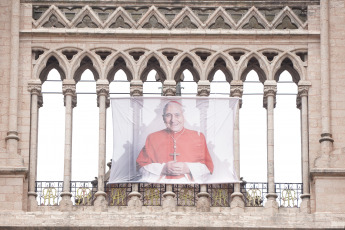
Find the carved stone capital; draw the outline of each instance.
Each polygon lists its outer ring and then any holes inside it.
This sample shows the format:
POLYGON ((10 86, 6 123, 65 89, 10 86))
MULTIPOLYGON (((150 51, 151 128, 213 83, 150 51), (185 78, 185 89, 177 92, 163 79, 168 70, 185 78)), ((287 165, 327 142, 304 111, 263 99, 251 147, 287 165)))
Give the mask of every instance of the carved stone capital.
POLYGON ((199 80, 198 84, 197 95, 198 96, 206 96, 206 97, 210 95, 210 82, 207 80, 199 80))
POLYGON ((175 96, 176 94, 176 82, 173 80, 165 80, 163 84, 163 95, 166 96, 175 96))
POLYGON ((100 104, 100 97, 103 96, 106 98, 105 102, 106 108, 108 108, 110 104, 109 95, 109 85, 106 80, 106 82, 101 82, 103 83, 97 82, 96 88, 97 96, 97 104, 98 108, 100 104))
POLYGON ((239 106, 241 109, 242 105, 242 101, 243 89, 243 82, 240 80, 233 80, 232 82, 231 80, 230 86, 231 84, 230 91, 230 97, 236 97, 240 98, 239 102, 239 106))
POLYGON ((306 97, 308 96, 309 88, 311 87, 311 83, 308 81, 304 81, 302 80, 298 82, 298 94, 296 100, 296 107, 300 109, 301 109, 301 99, 302 97, 306 97))
POLYGON ((272 81, 268 80, 264 82, 264 92, 263 103, 263 107, 267 109, 267 98, 269 97, 273 97, 274 105, 275 108, 276 104, 276 99, 277 85, 276 81, 272 81))
POLYGON ((72 98, 72 107, 75 107, 77 104, 76 87, 75 81, 74 80, 66 79, 63 82, 63 88, 62 86, 64 97, 64 104, 66 107, 66 98, 67 96, 71 96, 72 98))
POLYGON ((133 96, 142 96, 143 94, 143 82, 140 80, 132 80, 130 83, 130 95, 133 96))
POLYGON ((41 92, 42 84, 40 80, 31 80, 33 81, 29 81, 28 84, 28 90, 31 94, 40 95, 41 95, 41 92))

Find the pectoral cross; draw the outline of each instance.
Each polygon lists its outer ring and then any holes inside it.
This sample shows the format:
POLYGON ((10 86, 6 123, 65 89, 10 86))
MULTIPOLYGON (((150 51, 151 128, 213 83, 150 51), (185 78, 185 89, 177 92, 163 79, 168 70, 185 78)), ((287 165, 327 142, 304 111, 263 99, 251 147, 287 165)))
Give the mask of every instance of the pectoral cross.
POLYGON ((173 161, 176 162, 177 162, 177 161, 176 157, 180 155, 179 153, 176 153, 176 141, 174 138, 173 142, 174 140, 174 146, 173 144, 174 152, 171 154, 169 155, 173 156, 173 161))

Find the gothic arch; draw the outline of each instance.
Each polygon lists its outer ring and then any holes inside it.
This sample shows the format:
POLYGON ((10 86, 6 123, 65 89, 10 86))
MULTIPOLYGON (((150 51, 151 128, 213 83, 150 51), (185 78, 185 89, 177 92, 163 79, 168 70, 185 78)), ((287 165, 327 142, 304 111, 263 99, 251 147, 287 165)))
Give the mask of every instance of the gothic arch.
POLYGON ((52 69, 56 69, 59 73, 61 78, 61 80, 66 79, 67 67, 67 65, 63 58, 60 55, 60 54, 55 51, 52 51, 45 54, 43 54, 43 56, 39 58, 40 60, 38 65, 36 65, 33 71, 33 76, 34 78, 38 78, 40 79, 42 83, 46 80, 49 73, 52 69))
POLYGON ((292 77, 293 81, 297 84, 300 80, 305 79, 304 72, 302 67, 300 63, 295 56, 290 53, 285 53, 279 57, 276 62, 273 63, 273 76, 274 78, 278 83, 280 75, 285 70, 289 72, 292 77))
POLYGON ((205 79, 201 79, 202 73, 202 71, 201 66, 193 56, 188 53, 185 53, 179 57, 173 64, 173 68, 172 75, 177 83, 181 81, 182 79, 179 77, 181 76, 183 71, 187 69, 192 73, 194 81, 197 82, 200 80, 204 80, 205 79))
POLYGON ((93 54, 87 51, 85 51, 78 56, 72 64, 71 67, 72 65, 71 75, 76 82, 80 80, 82 73, 87 69, 89 69, 93 74, 95 81, 96 81, 102 77, 101 65, 100 64, 97 59, 93 56, 93 54))
POLYGON ((152 52, 146 56, 141 63, 139 69, 139 73, 138 75, 143 82, 145 82, 147 78, 148 73, 152 70, 156 70, 159 77, 159 79, 163 84, 164 80, 168 79, 168 70, 167 65, 164 60, 159 54, 155 52, 152 52))
POLYGON ((129 81, 131 81, 133 79, 134 73, 133 65, 130 60, 130 59, 125 53, 119 52, 112 57, 110 59, 106 64, 105 75, 109 82, 109 83, 113 81, 114 80, 114 76, 118 70, 122 69, 126 74, 128 82, 129 81))
POLYGON ((218 53, 205 65, 207 65, 206 70, 206 74, 207 80, 212 81, 213 79, 214 74, 219 70, 221 70, 224 74, 226 78, 226 80, 230 83, 233 79, 234 72, 233 63, 231 63, 230 59, 222 53, 218 53))
POLYGON ((240 64, 239 73, 239 80, 245 81, 245 79, 248 73, 252 70, 256 71, 258 75, 260 82, 264 83, 265 80, 269 80, 270 78, 267 62, 259 55, 255 52, 251 52, 240 64))

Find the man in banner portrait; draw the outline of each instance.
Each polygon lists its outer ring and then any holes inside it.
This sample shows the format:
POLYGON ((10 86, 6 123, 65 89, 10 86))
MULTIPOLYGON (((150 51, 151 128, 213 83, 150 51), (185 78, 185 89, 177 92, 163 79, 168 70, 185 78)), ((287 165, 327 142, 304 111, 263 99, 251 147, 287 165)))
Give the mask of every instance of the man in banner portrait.
POLYGON ((207 146, 204 134, 184 127, 184 120, 183 107, 178 101, 170 101, 163 107, 163 120, 166 126, 165 129, 149 134, 147 138, 144 146, 140 152, 136 160, 137 166, 142 177, 140 181, 145 182, 170 183, 183 183, 194 182, 201 183, 207 181, 207 178, 213 173, 214 165, 207 146))

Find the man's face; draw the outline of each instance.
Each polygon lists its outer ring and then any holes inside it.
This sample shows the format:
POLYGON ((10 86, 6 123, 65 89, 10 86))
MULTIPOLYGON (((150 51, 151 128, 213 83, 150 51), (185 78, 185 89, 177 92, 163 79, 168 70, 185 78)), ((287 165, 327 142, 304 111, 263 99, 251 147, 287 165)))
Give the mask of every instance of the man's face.
POLYGON ((169 103, 167 107, 164 116, 163 114, 163 119, 168 129, 169 129, 174 132, 178 132, 182 130, 184 126, 184 120, 183 111, 181 105, 180 105, 176 103, 169 103))

